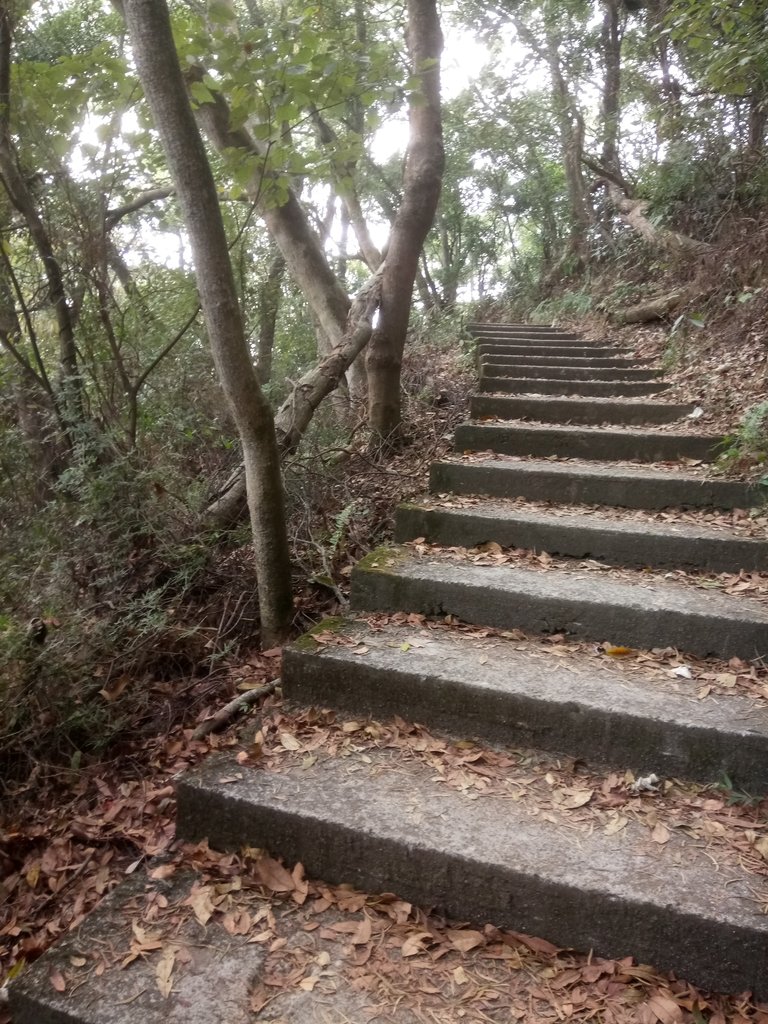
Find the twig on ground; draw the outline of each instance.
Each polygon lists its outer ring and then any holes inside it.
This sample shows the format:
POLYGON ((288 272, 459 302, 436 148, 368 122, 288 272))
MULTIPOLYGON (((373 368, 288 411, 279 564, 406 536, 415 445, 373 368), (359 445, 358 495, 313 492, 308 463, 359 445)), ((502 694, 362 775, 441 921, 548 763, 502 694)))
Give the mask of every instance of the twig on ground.
POLYGON ((192 740, 201 740, 211 733, 220 731, 227 726, 234 717, 241 711, 250 707, 262 698, 272 694, 282 681, 278 678, 263 686, 240 694, 221 709, 211 718, 206 720, 199 725, 192 736, 192 740))

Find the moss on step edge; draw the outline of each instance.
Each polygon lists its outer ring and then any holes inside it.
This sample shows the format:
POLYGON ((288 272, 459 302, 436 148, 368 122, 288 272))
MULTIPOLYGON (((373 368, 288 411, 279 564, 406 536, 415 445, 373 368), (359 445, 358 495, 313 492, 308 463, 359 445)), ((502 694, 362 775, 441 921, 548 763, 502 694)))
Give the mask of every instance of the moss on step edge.
POLYGON ((384 545, 375 549, 358 562, 355 568, 354 572, 367 572, 374 571, 385 572, 397 563, 407 557, 408 553, 403 547, 384 545))
POLYGON ((303 651, 319 651, 319 645, 313 640, 313 636, 325 633, 335 633, 342 634, 346 632, 348 627, 353 625, 351 620, 342 616, 334 616, 323 619, 291 644, 292 648, 303 651))

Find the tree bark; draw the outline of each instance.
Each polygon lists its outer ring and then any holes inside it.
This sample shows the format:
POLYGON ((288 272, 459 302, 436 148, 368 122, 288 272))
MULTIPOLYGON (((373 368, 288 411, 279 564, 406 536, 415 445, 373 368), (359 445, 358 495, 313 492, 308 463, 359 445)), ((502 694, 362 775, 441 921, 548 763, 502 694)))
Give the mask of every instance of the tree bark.
POLYGON ((622 174, 619 153, 621 66, 622 33, 619 12, 619 0, 603 0, 604 14, 601 35, 604 63, 604 80, 601 100, 602 140, 602 152, 601 161, 603 166, 617 174, 622 174))
POLYGON ((685 293, 678 290, 632 306, 615 314, 616 321, 621 324, 649 322, 658 319, 662 319, 681 305, 686 297, 685 293))
POLYGON ((290 625, 292 607, 291 576, 280 465, 272 413, 259 385, 249 353, 214 179, 186 92, 172 36, 170 19, 165 0, 125 0, 124 8, 138 72, 163 146, 193 250, 199 292, 217 372, 237 425, 243 449, 247 495, 253 534, 263 645, 270 646, 285 638, 290 625))
POLYGON ((282 255, 273 251, 268 273, 266 278, 259 287, 259 325, 257 371, 259 382, 263 385, 271 381, 274 343, 281 296, 282 283, 285 272, 285 261, 282 255))
POLYGON ((422 246, 433 221, 439 198, 445 159, 444 155, 440 101, 440 58, 443 42, 436 0, 408 0, 408 22, 407 37, 412 73, 421 77, 421 90, 417 101, 411 101, 409 108, 409 142, 404 175, 403 200, 397 213, 390 238, 382 281, 381 318, 369 345, 367 363, 369 382, 369 423, 375 437, 384 441, 396 438, 401 426, 400 372, 412 301, 412 294, 422 246))
POLYGON ((712 246, 705 242, 654 224, 646 217, 648 201, 628 197, 618 184, 606 179, 605 183, 610 200, 622 219, 648 242, 657 248, 661 248, 671 255, 699 257, 712 250, 712 246))
POLYGON ((522 18, 513 18, 513 23, 519 36, 548 67, 552 90, 553 103, 557 120, 570 216, 570 233, 568 250, 558 262, 555 269, 559 270, 571 259, 576 262, 575 270, 585 265, 589 261, 588 234, 593 217, 587 198, 587 192, 581 168, 581 161, 584 145, 584 123, 564 76, 558 51, 558 39, 552 25, 545 24, 545 39, 542 45, 522 18))

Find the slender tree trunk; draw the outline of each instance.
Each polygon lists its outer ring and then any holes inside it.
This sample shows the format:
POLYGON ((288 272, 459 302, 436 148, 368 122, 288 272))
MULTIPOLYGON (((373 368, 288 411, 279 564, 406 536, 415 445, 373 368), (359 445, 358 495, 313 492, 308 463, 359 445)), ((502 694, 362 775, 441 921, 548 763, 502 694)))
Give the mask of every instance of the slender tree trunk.
POLYGON ((440 102, 440 57, 443 42, 436 0, 408 0, 408 43, 412 72, 420 75, 422 87, 418 102, 412 102, 409 111, 410 136, 404 176, 403 200, 396 217, 390 239, 382 282, 382 303, 379 323, 369 345, 367 361, 369 381, 369 420, 374 436, 386 441, 397 436, 401 425, 400 372, 412 301, 412 293, 422 246, 433 221, 439 198, 444 164, 440 102))
POLYGON ((247 494, 253 534, 263 644, 271 645, 287 636, 292 612, 291 577, 280 466, 272 413, 259 385, 249 353, 213 175, 190 106, 173 41, 166 0, 125 0, 125 13, 137 68, 169 165, 193 251, 199 292, 216 368, 236 422, 243 449, 247 494))
POLYGON ((563 166, 566 182, 570 219, 570 233, 568 249, 549 276, 561 269, 569 259, 575 260, 577 270, 589 261, 588 234, 593 217, 589 204, 581 166, 583 147, 584 124, 563 72, 558 51, 558 39, 552 26, 547 24, 545 40, 542 45, 521 17, 512 19, 519 36, 548 67, 551 82, 553 103, 557 120, 563 166))
POLYGON ((621 57, 622 35, 618 0, 603 0, 604 14, 601 34, 604 63, 604 81, 601 102, 602 136, 603 134, 601 162, 603 166, 617 174, 621 173, 619 153, 621 69, 621 57))
POLYGON ((285 272, 285 261, 281 254, 273 249, 267 278, 259 286, 259 327, 257 369, 258 381, 263 385, 271 381, 274 343, 282 290, 282 284, 285 272))

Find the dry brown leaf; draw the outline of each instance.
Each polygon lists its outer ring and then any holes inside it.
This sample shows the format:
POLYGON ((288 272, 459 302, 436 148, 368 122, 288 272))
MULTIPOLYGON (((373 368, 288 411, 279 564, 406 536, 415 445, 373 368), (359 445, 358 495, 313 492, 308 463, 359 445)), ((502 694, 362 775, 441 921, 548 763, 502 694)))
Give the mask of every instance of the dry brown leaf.
POLYGON ((553 790, 553 801, 560 807, 564 809, 575 809, 584 806, 589 803, 594 794, 594 789, 584 790, 563 788, 553 790))
POLYGON ((296 887, 296 883, 290 872, 277 861, 272 858, 265 856, 258 861, 256 868, 259 878, 265 887, 275 892, 282 892, 286 893, 293 892, 296 887))
POLYGON ((658 844, 662 845, 667 843, 671 839, 671 834, 668 828, 662 823, 660 822, 656 824, 651 833, 652 840, 658 844))
POLYGON ((372 932, 372 926, 371 919, 366 915, 364 915, 357 928, 350 940, 352 944, 356 946, 365 945, 370 941, 372 932))
POLYGON ((165 949, 157 966, 155 973, 157 987, 163 997, 168 998, 171 993, 173 985, 172 976, 177 951, 175 947, 170 946, 165 949))
POLYGON ((211 898, 211 890, 207 887, 195 887, 185 902, 185 904, 192 907, 195 917, 201 925, 206 925, 215 911, 211 898))
POLYGON ((660 993, 657 993, 649 998, 647 1005, 661 1024, 679 1024, 684 1018, 682 1008, 672 999, 660 993))
POLYGON ((175 874, 178 865, 169 863, 170 864, 162 864, 156 867, 149 872, 149 877, 154 880, 162 880, 170 878, 175 874))
POLYGON ((297 751, 301 749, 301 744, 292 733, 282 732, 279 735, 279 739, 282 747, 287 750, 292 751, 297 751))
POLYGON ((485 937, 481 932, 468 929, 448 929, 445 933, 453 948, 461 952, 467 952, 485 944, 485 937))
POLYGON ((425 942, 432 939, 431 933, 427 932, 418 932, 412 934, 406 939, 401 948, 401 955, 404 957, 410 957, 425 952, 425 942))

